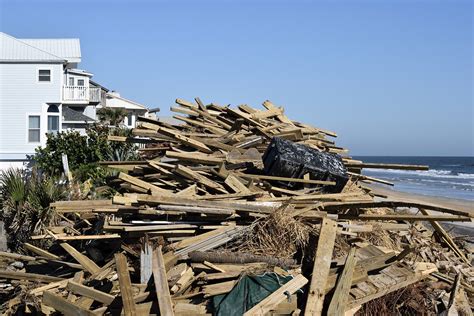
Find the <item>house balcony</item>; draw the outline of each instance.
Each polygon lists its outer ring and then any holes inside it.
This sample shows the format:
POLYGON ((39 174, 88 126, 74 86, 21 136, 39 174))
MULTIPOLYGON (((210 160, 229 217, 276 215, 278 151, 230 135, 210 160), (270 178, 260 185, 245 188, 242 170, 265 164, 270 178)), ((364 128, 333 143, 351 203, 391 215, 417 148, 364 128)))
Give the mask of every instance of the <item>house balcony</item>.
POLYGON ((100 102, 100 87, 74 86, 63 86, 63 102, 72 103, 89 103, 100 102))

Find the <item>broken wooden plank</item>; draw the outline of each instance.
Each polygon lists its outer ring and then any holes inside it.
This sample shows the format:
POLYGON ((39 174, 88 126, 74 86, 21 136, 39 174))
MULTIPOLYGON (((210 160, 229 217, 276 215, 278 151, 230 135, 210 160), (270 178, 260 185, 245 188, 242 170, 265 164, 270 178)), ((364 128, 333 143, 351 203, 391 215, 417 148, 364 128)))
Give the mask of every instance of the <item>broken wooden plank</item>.
POLYGON ((100 267, 96 265, 93 261, 86 256, 82 254, 73 247, 70 245, 66 243, 61 243, 60 246, 65 250, 78 262, 84 267, 84 269, 93 274, 99 271, 100 267))
POLYGON ((347 301, 348 301, 349 293, 352 284, 352 280, 355 266, 357 261, 355 256, 356 252, 356 248, 352 247, 349 252, 345 263, 344 268, 340 276, 327 311, 328 315, 342 316, 345 314, 347 301))
POLYGON ((74 303, 67 300, 60 296, 54 294, 46 290, 43 294, 43 303, 54 308, 55 310, 60 312, 66 315, 89 316, 95 315, 94 313, 88 310, 81 307, 74 303))
POLYGON ((60 281, 65 280, 62 278, 47 275, 31 273, 12 271, 4 270, 0 270, 0 278, 19 280, 33 281, 38 282, 46 283, 60 281))
POLYGON ((297 291, 307 283, 308 281, 301 273, 294 278, 286 283, 259 303, 246 312, 243 316, 251 316, 264 315, 274 308, 283 301, 288 298, 288 295, 291 295, 297 291))
POLYGON ((345 163, 346 167, 351 168, 364 168, 369 169, 367 168, 378 169, 388 169, 407 170, 429 170, 429 166, 425 165, 415 165, 399 164, 395 164, 373 163, 345 163))
POLYGON ((305 315, 321 315, 323 307, 325 292, 324 290, 327 283, 333 251, 337 229, 337 225, 335 221, 327 218, 323 218, 316 252, 314 262, 311 280, 305 310, 305 315))
POLYGON ((136 310, 136 306, 133 297, 130 275, 128 270, 128 266, 126 257, 121 253, 116 253, 114 257, 115 257, 115 261, 119 282, 121 297, 122 297, 123 309, 125 316, 133 316, 137 315, 136 310))
POLYGON ((336 182, 332 181, 312 180, 308 179, 292 178, 284 177, 272 176, 262 175, 250 174, 238 173, 238 176, 249 179, 264 180, 282 181, 285 182, 293 182, 309 184, 326 185, 336 185, 336 182))
POLYGON ((162 246, 160 246, 153 251, 153 262, 152 267, 156 293, 158 299, 158 303, 160 311, 160 314, 166 316, 170 315, 174 315, 173 310, 173 304, 171 300, 168 283, 168 279, 166 273, 166 269, 164 260, 162 252, 162 246))
POLYGON ((73 281, 69 281, 67 285, 67 287, 71 292, 84 296, 94 299, 96 301, 100 302, 104 304, 109 305, 112 303, 115 298, 114 296, 109 294, 81 284, 73 281))
POLYGON ((170 193, 168 190, 162 189, 150 183, 137 178, 121 172, 119 175, 119 179, 123 180, 131 184, 147 190, 150 190, 152 194, 162 194, 169 195, 170 193))
POLYGON ((32 252, 42 257, 49 258, 47 259, 59 260, 60 258, 60 257, 49 252, 45 250, 35 246, 29 243, 25 243, 24 242, 23 247, 32 252))

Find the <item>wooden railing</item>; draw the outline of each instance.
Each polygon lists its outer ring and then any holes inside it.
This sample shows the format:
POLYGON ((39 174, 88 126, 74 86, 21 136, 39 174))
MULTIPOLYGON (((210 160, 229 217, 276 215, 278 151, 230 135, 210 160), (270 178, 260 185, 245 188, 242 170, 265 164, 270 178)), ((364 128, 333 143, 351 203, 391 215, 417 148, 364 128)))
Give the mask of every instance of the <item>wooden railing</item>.
POLYGON ((100 88, 96 87, 74 86, 63 86, 63 101, 72 101, 79 102, 77 101, 90 102, 100 102, 100 88))

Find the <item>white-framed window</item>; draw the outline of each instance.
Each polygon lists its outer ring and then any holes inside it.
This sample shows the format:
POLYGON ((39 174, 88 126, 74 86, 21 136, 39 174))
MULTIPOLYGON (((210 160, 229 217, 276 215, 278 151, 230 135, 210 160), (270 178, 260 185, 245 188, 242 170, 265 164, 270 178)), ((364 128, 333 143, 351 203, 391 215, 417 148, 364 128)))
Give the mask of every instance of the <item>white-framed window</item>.
POLYGON ((39 143, 40 141, 40 123, 41 119, 40 115, 28 115, 28 142, 31 143, 39 143))
POLYGON ((69 77, 69 86, 74 86, 74 77, 69 77))
POLYGON ((59 115, 48 115, 48 133, 57 133, 59 130, 59 115))
POLYGON ((38 69, 38 76, 37 78, 38 82, 51 82, 52 80, 52 78, 51 69, 38 69))
POLYGON ((50 104, 47 111, 48 113, 47 128, 47 132, 56 134, 59 130, 59 109, 57 105, 53 104, 50 104))
POLYGON ((130 128, 132 125, 132 119, 133 115, 130 111, 127 116, 127 124, 130 128))
POLYGON ((77 85, 80 86, 84 86, 85 84, 85 83, 84 79, 78 79, 77 81, 77 85))

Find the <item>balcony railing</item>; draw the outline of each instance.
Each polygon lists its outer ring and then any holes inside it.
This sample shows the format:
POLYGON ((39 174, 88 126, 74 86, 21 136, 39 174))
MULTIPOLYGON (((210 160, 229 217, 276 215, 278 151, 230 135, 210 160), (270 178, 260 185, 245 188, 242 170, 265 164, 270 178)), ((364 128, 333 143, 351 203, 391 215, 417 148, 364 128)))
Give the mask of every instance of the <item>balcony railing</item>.
POLYGON ((76 86, 63 86, 63 101, 82 102, 100 102, 100 88, 96 87, 76 86))

